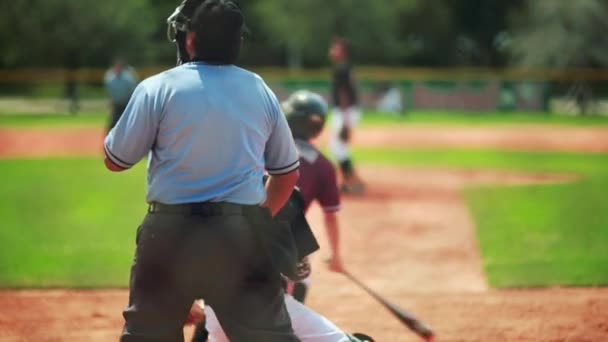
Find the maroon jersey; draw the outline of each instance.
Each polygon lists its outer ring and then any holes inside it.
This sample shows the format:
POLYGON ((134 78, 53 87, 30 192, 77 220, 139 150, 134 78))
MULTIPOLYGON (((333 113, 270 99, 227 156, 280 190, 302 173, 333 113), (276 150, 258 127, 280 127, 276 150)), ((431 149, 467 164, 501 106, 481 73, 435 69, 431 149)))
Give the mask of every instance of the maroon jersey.
POLYGON ((318 149, 308 142, 302 140, 296 139, 296 146, 299 153, 300 161, 300 169, 299 167, 300 176, 297 185, 304 199, 306 211, 313 201, 317 200, 325 212, 334 212, 340 209, 340 197, 337 185, 336 173, 333 165, 318 149))

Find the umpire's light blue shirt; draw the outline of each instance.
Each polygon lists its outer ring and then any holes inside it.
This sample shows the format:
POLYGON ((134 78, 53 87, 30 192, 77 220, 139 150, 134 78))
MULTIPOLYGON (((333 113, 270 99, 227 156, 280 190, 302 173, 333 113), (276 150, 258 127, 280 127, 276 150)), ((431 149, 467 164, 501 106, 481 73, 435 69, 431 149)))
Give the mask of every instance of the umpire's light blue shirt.
POLYGON ((265 169, 271 174, 285 174, 297 169, 299 165, 297 151, 289 128, 274 94, 258 75, 235 66, 217 66, 200 63, 187 63, 147 79, 138 85, 117 125, 110 131, 104 142, 106 155, 116 164, 128 169, 148 154, 147 201, 174 204, 208 201, 224 201, 242 204, 260 204, 266 199, 262 179, 265 169))

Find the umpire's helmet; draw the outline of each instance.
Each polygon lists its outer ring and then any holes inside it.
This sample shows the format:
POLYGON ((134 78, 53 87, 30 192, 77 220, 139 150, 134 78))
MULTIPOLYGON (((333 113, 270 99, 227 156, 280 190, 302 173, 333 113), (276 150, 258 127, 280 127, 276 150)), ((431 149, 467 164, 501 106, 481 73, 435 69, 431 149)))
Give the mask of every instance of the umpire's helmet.
POLYGON ((328 109, 328 105, 321 95, 305 90, 301 90, 292 94, 282 105, 284 113, 286 117, 294 138, 305 139, 305 140, 313 138, 320 134, 325 123, 328 109))
POLYGON ((186 34, 190 29, 190 23, 195 11, 205 0, 183 0, 182 2, 167 19, 167 34, 169 41, 175 43, 177 48, 177 52, 178 64, 189 62, 189 57, 186 48, 186 34))
POLYGON ((236 1, 228 0, 184 0, 167 19, 167 35, 169 40, 177 45, 178 64, 189 62, 190 58, 186 49, 186 33, 190 31, 197 32, 197 42, 204 38, 207 50, 204 56, 197 56, 204 59, 217 65, 216 60, 222 60, 222 56, 217 56, 214 49, 226 49, 229 44, 233 44, 229 41, 235 39, 230 35, 236 30, 238 41, 233 46, 228 46, 231 54, 236 58, 240 45, 241 35, 247 31, 239 5, 236 1))

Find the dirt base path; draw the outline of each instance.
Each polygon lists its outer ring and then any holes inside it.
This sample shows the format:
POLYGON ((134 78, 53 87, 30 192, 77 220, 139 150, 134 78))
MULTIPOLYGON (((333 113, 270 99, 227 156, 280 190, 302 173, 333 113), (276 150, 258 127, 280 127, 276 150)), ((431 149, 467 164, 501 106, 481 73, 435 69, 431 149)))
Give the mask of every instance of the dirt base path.
MULTIPOLYGON (((389 293, 393 291, 438 292, 480 292, 488 289, 482 272, 472 219, 458 191, 466 186, 496 184, 523 184, 570 181, 574 177, 569 175, 528 174, 492 171, 470 171, 409 169, 369 167, 361 169, 363 178, 369 181, 367 194, 362 197, 347 197, 340 214, 341 238, 345 247, 344 254, 353 273, 368 277, 369 285, 389 293)), ((308 216, 321 243, 326 246, 321 210, 314 206, 308 216)), ((323 268, 322 264, 314 264, 318 268, 323 268)))
MULTIPOLYGON (((370 127, 359 129, 355 132, 354 145, 364 147, 421 148, 440 148, 444 149, 463 148, 480 148, 506 150, 539 151, 563 151, 603 153, 608 151, 608 128, 600 127, 587 127, 531 126, 488 127, 456 127, 422 126, 370 127)), ((92 128, 0 128, 0 157, 44 157, 57 155, 66 156, 71 154, 84 155, 101 155, 101 144, 103 140, 103 130, 92 128)), ((323 145, 327 140, 327 134, 319 138, 323 145)))
MULTIPOLYGON (((453 127, 431 126, 402 126, 378 127, 367 127, 356 131, 353 140, 354 146, 369 147, 421 148, 439 148, 443 149, 468 148, 531 151, 608 152, 608 127, 567 127, 543 125, 520 125, 493 127, 453 127)), ((326 142, 327 135, 320 138, 326 142)))
POLYGON ((14 129, 0 128, 0 158, 19 158, 42 157, 65 156, 86 156, 97 155, 101 156, 103 153, 103 130, 94 128, 22 128, 14 129))
MULTIPOLYGON (((608 291, 604 289, 547 289, 543 290, 498 291, 480 293, 443 293, 425 294, 404 292, 390 296, 392 300, 430 322, 438 333, 436 341, 545 341, 598 342, 608 340, 608 322, 605 315, 608 310, 608 291)), ((40 291, 0 292, 0 340, 4 342, 49 341, 89 341, 96 342, 117 341, 123 321, 120 313, 127 300, 127 290, 73 291, 51 290, 40 291)), ((333 292, 323 294, 323 300, 316 290, 310 301, 311 306, 325 314, 345 329, 368 332, 379 341, 419 341, 414 336, 368 297, 350 284, 335 279, 333 292)), ((186 336, 191 335, 191 329, 186 329, 186 336)))

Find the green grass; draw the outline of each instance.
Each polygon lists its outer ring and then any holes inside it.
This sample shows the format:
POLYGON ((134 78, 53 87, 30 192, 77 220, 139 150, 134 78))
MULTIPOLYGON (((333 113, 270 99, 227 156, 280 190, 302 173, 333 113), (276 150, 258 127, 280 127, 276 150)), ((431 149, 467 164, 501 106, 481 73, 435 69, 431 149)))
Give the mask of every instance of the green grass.
POLYGON ((608 155, 587 154, 475 151, 411 151, 362 149, 357 151, 356 157, 364 163, 427 167, 440 167, 472 169, 496 169, 541 172, 560 172, 575 173, 583 177, 578 181, 566 184, 507 187, 478 187, 466 189, 464 195, 475 222, 485 272, 491 287, 521 287, 562 285, 575 286, 608 284, 608 205, 608 155))
MULTIPOLYGON (((5 96, 14 96, 25 97, 33 99, 55 99, 64 97, 66 92, 64 83, 46 83, 48 82, 35 83, 14 84, 0 84, 0 97, 5 96)), ((101 81, 97 84, 78 83, 77 88, 77 94, 80 99, 102 99, 107 97, 107 93, 101 81)))
POLYGON ((561 285, 608 285, 608 254, 605 249, 608 244, 608 216, 605 192, 601 189, 608 189, 607 179, 591 178, 580 183, 554 186, 534 186, 522 188, 476 189, 467 190, 465 194, 477 226, 478 238, 486 274, 491 285, 497 287, 561 285))
POLYGON ((0 114, 0 127, 9 127, 14 128, 25 127, 29 128, 36 127, 56 127, 60 126, 67 127, 104 127, 107 121, 109 113, 80 113, 76 115, 70 115, 65 113, 47 114, 0 114))
POLYGON ((557 152, 533 152, 453 149, 447 150, 434 149, 414 150, 395 148, 356 148, 354 151, 356 159, 368 164, 381 164, 426 167, 440 167, 513 170, 541 172, 545 171, 552 172, 572 172, 590 174, 606 174, 608 170, 608 154, 592 154, 557 152))
MULTIPOLYGON (((608 208, 605 190, 608 186, 608 155, 592 154, 475 151, 419 151, 356 149, 356 161, 370 165, 392 165, 429 168, 486 169, 575 173, 581 176, 580 180, 570 184, 505 187, 480 187, 465 189, 464 194, 476 223, 479 242, 485 270, 491 285, 496 287, 566 285, 608 285, 608 208)), ((5 181, 0 189, 0 216, 2 220, 0 235, 3 246, 0 250, 0 287, 107 287, 126 286, 133 251, 135 230, 145 212, 144 197, 145 165, 141 164, 133 170, 120 174, 106 172, 98 158, 79 159, 0 160, 0 175, 5 181)))
MULTIPOLYGON (((439 125, 462 126, 489 126, 535 124, 578 126, 601 126, 608 125, 608 116, 577 117, 539 113, 511 113, 489 112, 478 113, 464 112, 449 112, 413 111, 402 117, 384 113, 368 112, 363 116, 362 125, 366 127, 396 125, 439 125)), ((36 127, 59 126, 63 125, 72 127, 81 126, 90 126, 103 127, 106 121, 108 113, 104 112, 95 112, 93 113, 83 113, 73 116, 66 113, 46 114, 0 114, 0 127, 36 127)))
POLYGON ((111 287, 127 285, 129 264, 133 251, 135 230, 145 212, 144 191, 145 167, 140 166, 129 172, 113 174, 105 170, 99 159, 0 160, 0 174, 5 181, 0 189, 0 216, 2 220, 0 239, 3 245, 0 249, 0 287, 111 287))
MULTIPOLYGON (((65 90, 63 85, 59 86, 51 84, 41 84, 31 89, 31 90, 27 95, 33 98, 62 98, 65 94, 65 90)), ((79 98, 84 99, 102 99, 108 96, 106 91, 102 84, 85 84, 79 83, 77 89, 77 94, 79 98)))
POLYGON ((370 112, 363 115, 362 126, 378 126, 399 124, 416 125, 423 125, 484 126, 509 125, 538 124, 585 126, 608 125, 608 116, 588 116, 582 117, 551 114, 539 112, 481 112, 441 111, 412 111, 400 116, 391 114, 370 112))

